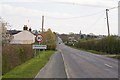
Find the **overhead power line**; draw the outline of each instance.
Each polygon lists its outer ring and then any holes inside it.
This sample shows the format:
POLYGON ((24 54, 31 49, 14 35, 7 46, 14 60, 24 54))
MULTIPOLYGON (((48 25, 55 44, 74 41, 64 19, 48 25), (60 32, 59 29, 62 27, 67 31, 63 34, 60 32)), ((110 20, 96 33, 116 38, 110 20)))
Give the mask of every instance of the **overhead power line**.
POLYGON ((55 17, 47 16, 45 17, 56 19, 74 19, 87 17, 98 15, 102 13, 103 13, 104 10, 102 10, 102 11, 95 13, 87 15, 79 16, 71 17, 65 18, 61 18, 55 17))
POLYGON ((103 18, 104 14, 104 13, 100 15, 90 27, 92 27, 90 29, 94 26, 103 18))
POLYGON ((75 5, 83 6, 87 7, 91 7, 100 8, 104 7, 105 9, 105 6, 97 5, 93 4, 89 4, 83 3, 84 4, 80 3, 70 2, 56 2, 54 3, 62 4, 75 5))
MULTIPOLYGON (((94 16, 100 14, 106 10, 101 10, 100 12, 95 13, 87 15, 79 16, 72 17, 64 18, 54 17, 50 16, 46 16, 46 17, 54 19, 74 19, 87 17, 94 16)), ((109 10, 115 9, 119 7, 120 7, 120 6, 115 7, 110 8, 106 9, 109 10)))
POLYGON ((107 9, 110 10, 115 9, 119 7, 120 7, 120 6, 116 6, 118 7, 114 7, 107 9))

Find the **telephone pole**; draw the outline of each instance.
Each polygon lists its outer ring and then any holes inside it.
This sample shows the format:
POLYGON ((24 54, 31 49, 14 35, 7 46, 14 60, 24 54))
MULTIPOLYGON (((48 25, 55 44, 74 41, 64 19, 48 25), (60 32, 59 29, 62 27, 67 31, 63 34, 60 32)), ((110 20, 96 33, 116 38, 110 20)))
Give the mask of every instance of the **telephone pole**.
POLYGON ((110 36, 109 24, 108 15, 108 13, 109 9, 106 9, 106 14, 107 24, 108 32, 108 36, 110 36))
POLYGON ((120 2, 119 0, 118 7, 118 35, 120 38, 120 21, 119 23, 120 19, 120 2))
POLYGON ((42 16, 42 33, 43 35, 44 23, 44 16, 42 16))

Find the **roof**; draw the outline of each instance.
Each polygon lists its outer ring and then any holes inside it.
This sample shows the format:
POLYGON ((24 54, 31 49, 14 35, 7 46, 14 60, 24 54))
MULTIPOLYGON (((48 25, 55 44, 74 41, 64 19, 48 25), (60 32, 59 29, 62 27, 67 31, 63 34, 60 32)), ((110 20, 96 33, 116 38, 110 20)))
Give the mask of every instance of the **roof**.
POLYGON ((23 31, 18 33, 14 35, 13 35, 15 39, 22 40, 27 40, 32 38, 36 36, 29 31, 25 30, 23 30, 23 31))
POLYGON ((18 33, 22 31, 18 30, 7 30, 7 33, 13 35, 18 33))

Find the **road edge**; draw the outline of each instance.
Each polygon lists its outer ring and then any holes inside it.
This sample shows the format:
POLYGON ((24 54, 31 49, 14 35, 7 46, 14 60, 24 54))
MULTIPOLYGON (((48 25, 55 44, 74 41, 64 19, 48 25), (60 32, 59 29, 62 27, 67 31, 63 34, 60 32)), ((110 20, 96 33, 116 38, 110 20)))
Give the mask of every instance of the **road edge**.
POLYGON ((46 66, 42 67, 34 78, 35 80, 39 74, 47 65, 51 60, 53 55, 57 52, 57 51, 53 54, 52 54, 49 60, 45 65, 46 66))
POLYGON ((61 50, 59 50, 59 51, 62 56, 63 61, 64 65, 65 69, 64 67, 66 74, 67 78, 71 78, 70 77, 68 73, 67 65, 65 64, 65 60, 63 54, 61 50))

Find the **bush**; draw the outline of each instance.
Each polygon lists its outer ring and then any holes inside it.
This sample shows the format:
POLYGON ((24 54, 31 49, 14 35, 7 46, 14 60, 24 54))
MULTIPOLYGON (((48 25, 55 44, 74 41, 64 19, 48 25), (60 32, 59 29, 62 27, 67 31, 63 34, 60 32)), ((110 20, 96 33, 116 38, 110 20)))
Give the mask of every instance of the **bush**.
POLYGON ((47 46, 47 50, 55 50, 56 48, 56 44, 48 44, 47 46))

